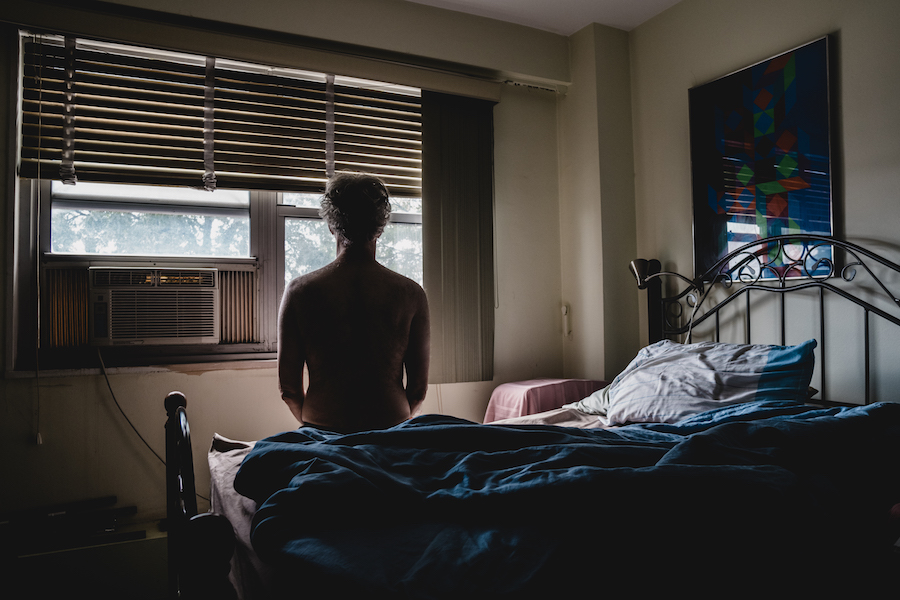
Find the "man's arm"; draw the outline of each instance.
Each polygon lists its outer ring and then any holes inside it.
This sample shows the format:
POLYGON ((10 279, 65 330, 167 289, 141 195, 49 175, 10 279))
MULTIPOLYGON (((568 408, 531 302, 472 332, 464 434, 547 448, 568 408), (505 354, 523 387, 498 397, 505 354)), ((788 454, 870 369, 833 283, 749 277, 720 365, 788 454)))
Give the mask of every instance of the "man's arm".
POLYGON ((295 295, 289 287, 284 296, 280 310, 278 325, 278 355, 277 362, 280 395, 302 426, 303 423, 302 412, 304 398, 303 379, 303 373, 305 361, 305 355, 301 331, 298 323, 296 301, 295 295))
POLYGON ((424 293, 420 288, 417 301, 416 310, 411 323, 409 340, 404 358, 407 378, 406 385, 406 395, 410 409, 410 415, 414 416, 424 400, 428 386, 428 375, 430 355, 430 321, 427 300, 424 293))

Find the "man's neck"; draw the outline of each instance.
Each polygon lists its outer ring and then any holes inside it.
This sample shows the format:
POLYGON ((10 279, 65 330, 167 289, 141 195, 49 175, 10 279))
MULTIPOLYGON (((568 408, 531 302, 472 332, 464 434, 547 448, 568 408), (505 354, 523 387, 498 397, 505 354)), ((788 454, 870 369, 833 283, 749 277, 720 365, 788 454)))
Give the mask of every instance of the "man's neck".
POLYGON ((376 244, 375 240, 368 242, 347 244, 345 240, 337 239, 337 247, 336 260, 343 262, 353 262, 357 263, 366 262, 375 262, 376 244))

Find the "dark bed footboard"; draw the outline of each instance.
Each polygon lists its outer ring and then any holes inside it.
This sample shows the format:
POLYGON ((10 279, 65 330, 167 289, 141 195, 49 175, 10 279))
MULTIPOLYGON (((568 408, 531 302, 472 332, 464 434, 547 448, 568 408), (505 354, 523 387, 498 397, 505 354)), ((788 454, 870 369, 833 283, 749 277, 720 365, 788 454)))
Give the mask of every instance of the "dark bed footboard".
POLYGON ((195 599, 236 599, 236 594, 228 578, 235 541, 234 529, 225 517, 211 512, 198 514, 191 442, 184 395, 179 392, 172 392, 164 399, 168 418, 166 424, 166 478, 168 549, 168 589, 170 598, 195 599))

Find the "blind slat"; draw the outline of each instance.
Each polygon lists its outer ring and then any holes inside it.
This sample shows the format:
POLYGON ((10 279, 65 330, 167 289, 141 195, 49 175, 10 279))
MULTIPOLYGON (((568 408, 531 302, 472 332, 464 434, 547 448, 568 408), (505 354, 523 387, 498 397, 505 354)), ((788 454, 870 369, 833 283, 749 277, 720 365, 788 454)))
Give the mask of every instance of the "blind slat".
POLYGON ((421 119, 421 113, 414 109, 417 107, 411 107, 392 105, 377 105, 369 103, 347 101, 351 99, 335 95, 335 103, 339 110, 344 110, 351 113, 361 115, 370 115, 377 118, 390 118, 403 121, 412 121, 419 122, 421 119))
POLYGON ((283 88, 287 93, 294 94, 302 93, 323 95, 325 91, 325 78, 324 74, 315 80, 284 76, 268 73, 254 73, 225 68, 218 66, 216 72, 216 77, 224 89, 243 89, 255 92, 265 89, 283 88))
MULTIPOLYGON (((106 137, 112 138, 127 136, 142 138, 149 136, 178 137, 185 139, 192 139, 198 137, 200 130, 199 121, 195 124, 173 124, 132 121, 122 121, 107 119, 97 119, 84 116, 79 116, 76 127, 81 131, 91 132, 95 139, 106 137)), ((63 120, 60 115, 38 115, 38 113, 23 113, 23 132, 33 136, 51 138, 59 133, 54 133, 55 129, 61 129, 63 120)))
MULTIPOLYGON (((77 149, 82 159, 86 161, 90 157, 108 156, 112 160, 122 160, 129 156, 163 157, 173 159, 195 160, 203 158, 203 148, 188 148, 156 147, 148 145, 116 146, 105 145, 101 143, 86 143, 81 140, 77 149)), ((37 158, 38 147, 33 146, 23 147, 22 157, 37 158)), ((42 151, 47 152, 47 148, 42 151)))
MULTIPOLYGON (((75 108, 77 121, 89 121, 93 120, 95 124, 106 123, 108 127, 124 127, 128 124, 144 125, 149 124, 179 127, 197 127, 201 129, 203 124, 202 113, 198 116, 153 112, 140 110, 110 109, 105 110, 86 105, 79 105, 75 108)), ((23 118, 32 123, 37 123, 53 117, 61 117, 63 113, 63 106, 50 103, 45 103, 38 107, 27 106, 23 104, 23 118)))
MULTIPOLYGON (((79 159, 78 166, 79 173, 82 166, 93 163, 118 165, 118 168, 135 170, 144 167, 168 170, 178 170, 196 168, 198 163, 202 172, 203 158, 202 152, 195 161, 188 157, 184 157, 165 155, 152 156, 148 154, 129 154, 109 152, 97 152, 78 150, 79 159)), ((32 158, 36 159, 37 155, 33 152, 23 153, 23 158, 32 158)), ((40 156, 42 161, 47 160, 47 150, 41 150, 40 156)), ((62 152, 55 151, 52 156, 55 160, 62 152)))
MULTIPOLYGON (((105 74, 79 72, 79 77, 76 84, 86 90, 105 90, 112 94, 123 96, 128 95, 153 97, 162 96, 174 96, 184 98, 196 98, 197 103, 201 101, 203 96, 203 86, 189 86, 168 81, 155 81, 143 79, 117 77, 105 74)), ((61 89, 62 77, 51 77, 45 72, 38 83, 37 73, 30 75, 27 71, 22 86, 27 89, 61 89)))
MULTIPOLYGON (((131 98, 153 102, 172 98, 181 104, 202 104, 203 87, 191 87, 164 82, 145 80, 111 79, 85 73, 79 71, 78 80, 74 82, 77 92, 85 94, 94 94, 100 96, 131 98)), ((23 89, 26 96, 41 93, 62 93, 64 81, 60 78, 48 76, 46 72, 42 77, 36 75, 23 77, 23 89)))
POLYGON ((250 96, 235 98, 225 95, 217 95, 216 102, 216 112, 229 112, 237 114, 260 115, 270 114, 283 115, 302 115, 308 118, 325 120, 325 103, 314 100, 302 101, 266 96, 250 96))
POLYGON ((307 113, 290 114, 286 115, 279 114, 274 111, 270 112, 258 111, 259 112, 221 110, 217 108, 215 112, 217 122, 226 127, 237 129, 242 129, 247 126, 254 126, 265 125, 288 128, 298 128, 314 130, 323 130, 326 122, 322 115, 307 113))
POLYGON ((299 169, 314 172, 324 164, 325 156, 324 152, 318 157, 303 158, 281 157, 274 157, 270 155, 257 155, 246 153, 229 153, 217 151, 215 160, 217 169, 228 170, 235 170, 242 172, 270 173, 275 174, 283 170, 289 171, 299 169))
MULTIPOLYGON (((152 147, 162 146, 179 149, 196 147, 201 148, 199 137, 183 136, 177 135, 171 131, 165 134, 161 133, 146 133, 135 135, 131 132, 118 132, 110 130, 97 130, 81 127, 76 128, 79 141, 79 148, 84 143, 118 144, 126 147, 131 146, 139 147, 143 146, 152 147)), ((22 147, 39 147, 40 139, 38 125, 27 125, 23 127, 22 147)), ((44 138, 53 138, 61 136, 61 127, 57 127, 59 133, 55 135, 45 123, 43 134, 44 138)))
POLYGON ((420 137, 392 138, 385 136, 373 135, 355 135, 338 131, 335 135, 335 144, 343 143, 365 147, 394 148, 400 153, 407 151, 414 152, 417 156, 421 156, 421 151, 422 145, 420 137))

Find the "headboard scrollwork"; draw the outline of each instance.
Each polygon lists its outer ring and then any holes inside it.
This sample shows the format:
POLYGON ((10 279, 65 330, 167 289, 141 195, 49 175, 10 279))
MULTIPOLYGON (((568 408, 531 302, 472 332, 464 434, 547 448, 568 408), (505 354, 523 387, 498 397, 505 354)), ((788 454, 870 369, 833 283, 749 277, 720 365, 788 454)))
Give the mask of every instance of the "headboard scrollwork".
MULTIPOLYGON (((792 234, 765 238, 742 245, 718 261, 706 272, 693 279, 678 273, 660 270, 660 261, 637 259, 629 265, 639 288, 648 290, 648 330, 650 343, 663 339, 680 339, 691 343, 695 327, 712 318, 716 341, 720 334, 720 310, 742 296, 747 300, 743 317, 746 334, 746 343, 750 343, 751 292, 774 293, 780 297, 780 344, 786 344, 785 295, 807 289, 818 291, 820 362, 824 363, 826 325, 824 299, 826 292, 835 294, 862 308, 864 319, 866 386, 866 403, 869 399, 870 315, 875 315, 900 328, 900 298, 887 287, 900 281, 900 266, 868 249, 833 237, 808 234, 792 234), (672 279, 683 288, 664 298, 661 283, 663 279, 672 279)), ((822 395, 824 399, 825 377, 822 373, 822 395)))

